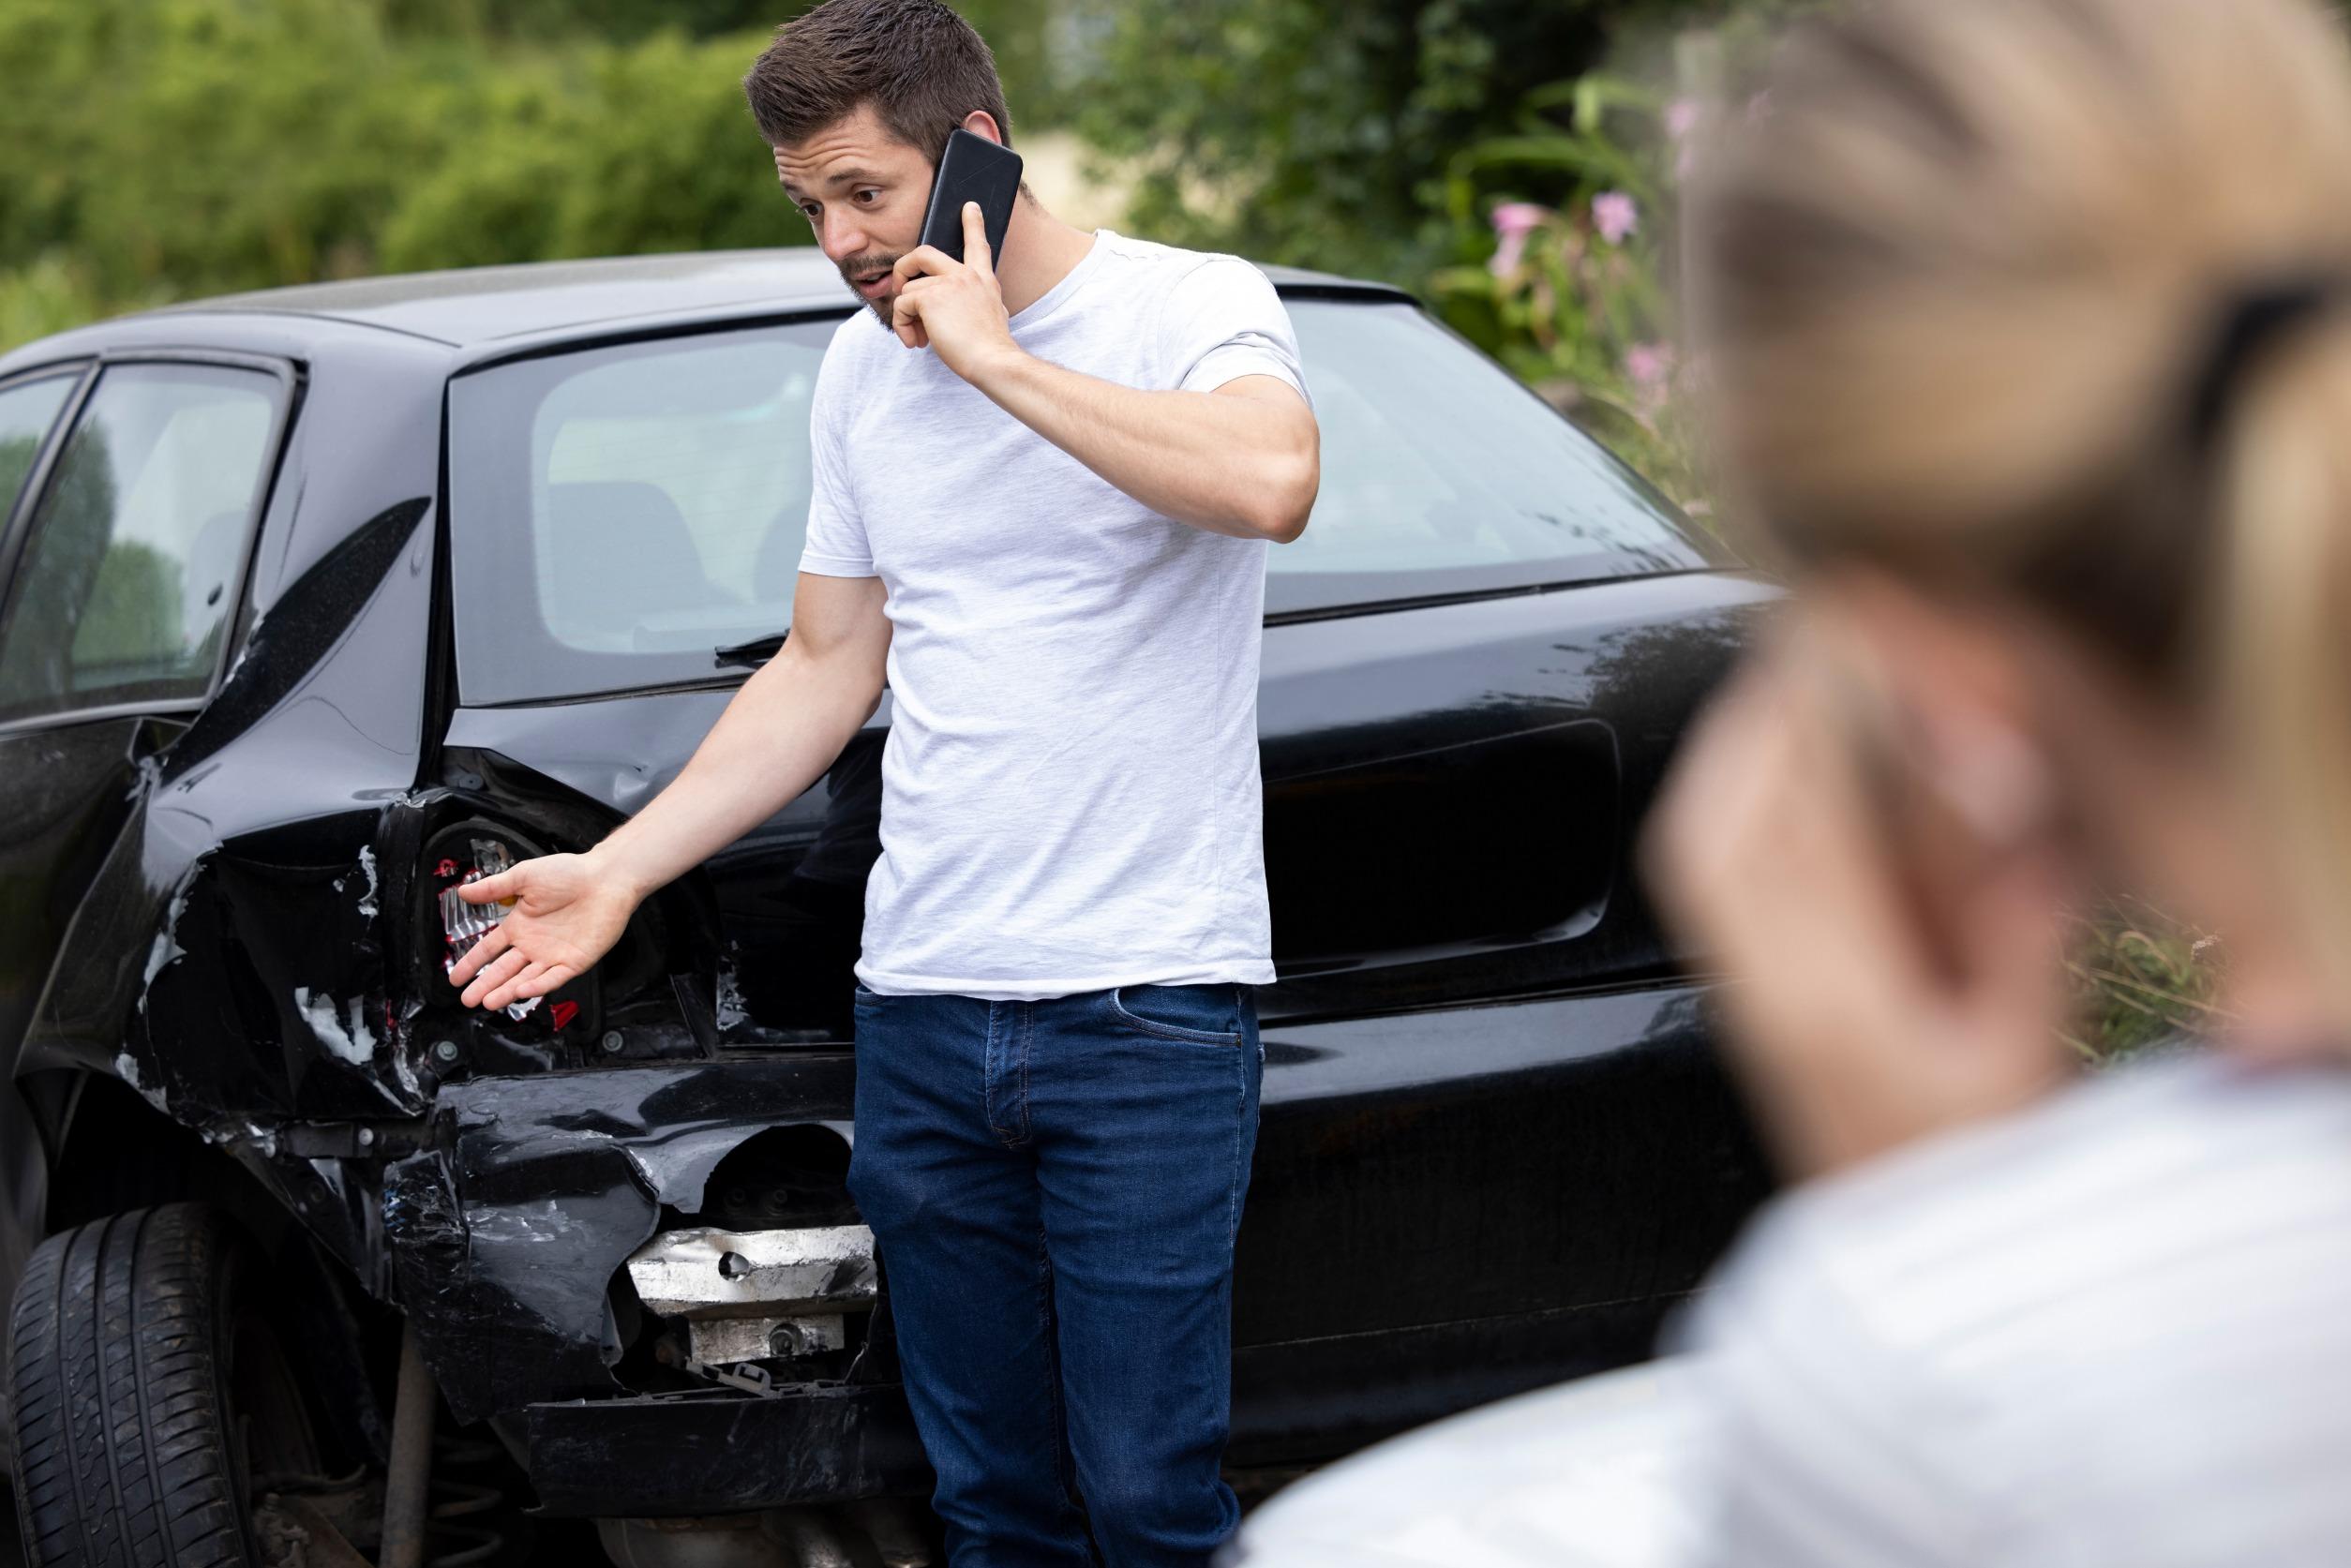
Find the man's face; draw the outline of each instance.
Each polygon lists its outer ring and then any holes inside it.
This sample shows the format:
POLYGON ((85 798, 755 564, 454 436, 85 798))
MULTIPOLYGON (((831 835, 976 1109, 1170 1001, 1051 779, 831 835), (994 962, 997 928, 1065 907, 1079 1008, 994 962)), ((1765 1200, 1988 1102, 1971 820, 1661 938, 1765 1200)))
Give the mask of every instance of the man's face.
POLYGON ((810 219, 821 248, 887 328, 890 324, 899 284, 890 269, 918 244, 935 172, 932 158, 891 134, 869 104, 861 104, 848 115, 797 142, 773 148, 777 173, 786 192, 810 219))

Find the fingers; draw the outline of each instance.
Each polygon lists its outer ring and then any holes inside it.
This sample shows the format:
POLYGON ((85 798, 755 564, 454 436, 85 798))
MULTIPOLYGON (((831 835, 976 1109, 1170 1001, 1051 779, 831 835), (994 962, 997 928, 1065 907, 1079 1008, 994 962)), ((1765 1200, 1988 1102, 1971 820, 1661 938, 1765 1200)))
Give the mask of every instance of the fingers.
POLYGON ((993 276, 993 261, 991 248, 986 238, 984 218, 981 205, 976 202, 966 202, 962 211, 964 236, 964 257, 966 264, 984 276, 993 276))
POLYGON ((498 901, 520 896, 518 867, 507 871, 457 885, 459 897, 466 902, 476 903, 498 901))
POLYGON ((541 966, 534 976, 528 978, 526 995, 539 995, 550 992, 568 982, 578 972, 569 963, 559 963, 541 966))
POLYGON ((542 993, 552 986, 545 978, 554 966, 541 961, 528 963, 508 980, 495 988, 484 1000, 487 1007, 500 1008, 542 993))
MULTIPOLYGON (((493 1010, 545 994, 565 984, 579 972, 569 963, 529 962, 508 974, 502 967, 484 978, 489 988, 479 999, 478 1005, 493 1010)), ((518 961, 524 956, 517 951, 508 956, 518 961)))
POLYGON ((907 285, 894 300, 891 329, 909 349, 921 349, 929 344, 928 329, 922 319, 923 302, 919 291, 926 280, 919 279, 916 283, 907 285))
POLYGON ((959 264, 935 246, 921 246, 901 257, 892 270, 902 287, 922 276, 946 274, 959 264))
POLYGON ((527 956, 518 950, 510 949, 501 955, 477 973, 460 995, 465 1006, 472 1006, 484 1004, 490 993, 509 981, 529 963, 527 956))
POLYGON ((491 928, 478 942, 457 960, 448 972, 452 984, 465 986, 484 966, 510 947, 511 939, 502 925, 491 928))

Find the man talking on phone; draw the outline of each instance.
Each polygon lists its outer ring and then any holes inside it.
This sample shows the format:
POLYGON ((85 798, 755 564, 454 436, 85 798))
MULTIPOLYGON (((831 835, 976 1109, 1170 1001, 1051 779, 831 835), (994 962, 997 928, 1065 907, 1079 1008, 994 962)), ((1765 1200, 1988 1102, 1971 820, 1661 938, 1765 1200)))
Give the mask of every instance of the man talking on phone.
POLYGON ((1062 224, 1024 190, 996 254, 975 205, 964 210, 963 259, 918 244, 939 153, 956 128, 1009 146, 1009 120, 990 51, 939 0, 830 0, 782 30, 744 81, 783 188, 868 309, 842 322, 822 363, 812 405, 812 498, 788 640, 741 689, 678 779, 588 854, 546 856, 466 886, 463 897, 517 903, 451 973, 468 1004, 493 1008, 547 992, 596 962, 643 899, 769 817, 817 780, 891 692, 879 839, 856 973, 856 1125, 849 1188, 878 1241, 911 1408, 931 1462, 954 1568, 1084 1568, 1091 1535, 1111 1565, 1204 1564, 1238 1518, 1219 1466, 1228 1429, 1232 1257, 1255 1137, 1262 1060, 1250 988, 1272 980, 1255 722, 1266 547, 1302 532, 1319 485, 1319 438, 1284 307, 1250 263, 1062 224))

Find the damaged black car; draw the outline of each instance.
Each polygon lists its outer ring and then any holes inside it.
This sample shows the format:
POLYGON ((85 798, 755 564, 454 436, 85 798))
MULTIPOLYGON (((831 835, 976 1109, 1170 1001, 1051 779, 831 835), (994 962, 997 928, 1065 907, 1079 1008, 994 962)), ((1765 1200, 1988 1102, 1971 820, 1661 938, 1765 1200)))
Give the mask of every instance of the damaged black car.
MULTIPOLYGON (((48 338, 0 359, 0 1292, 12 1300, 5 1429, 31 1561, 262 1564, 293 1535, 437 1562, 485 1561, 566 1520, 631 1563, 741 1562, 932 1561, 926 1468, 897 1381, 886 1268, 842 1183, 854 1136, 851 968, 877 829, 888 698, 816 788, 651 900, 593 972, 502 1012, 461 1007, 444 971, 496 915, 452 890, 520 858, 589 847, 674 778, 739 684, 786 635, 808 487, 808 401, 827 339, 856 305, 813 250, 545 264, 301 287, 155 311, 48 338)), ((1707 1043, 1700 988, 1679 975, 1630 874, 1630 844, 1675 739, 1772 590, 1728 562, 1651 487, 1400 291, 1276 268, 1323 418, 1323 490, 1306 536, 1271 552, 1259 709, 1278 982, 1258 994, 1266 1049, 1262 1128, 1238 1251, 1231 1469, 1259 1487, 1414 1424, 1533 1386, 1636 1360, 1765 1189, 1762 1163, 1707 1043)))

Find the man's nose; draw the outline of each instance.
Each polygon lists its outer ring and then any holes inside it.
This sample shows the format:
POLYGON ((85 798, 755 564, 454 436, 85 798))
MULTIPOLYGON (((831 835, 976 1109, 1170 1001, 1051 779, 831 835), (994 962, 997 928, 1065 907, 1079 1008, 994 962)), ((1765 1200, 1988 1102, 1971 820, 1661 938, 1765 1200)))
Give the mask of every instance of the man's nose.
POLYGON ((819 231, 819 246, 836 265, 869 248, 867 234, 852 214, 828 212, 823 217, 819 231))

